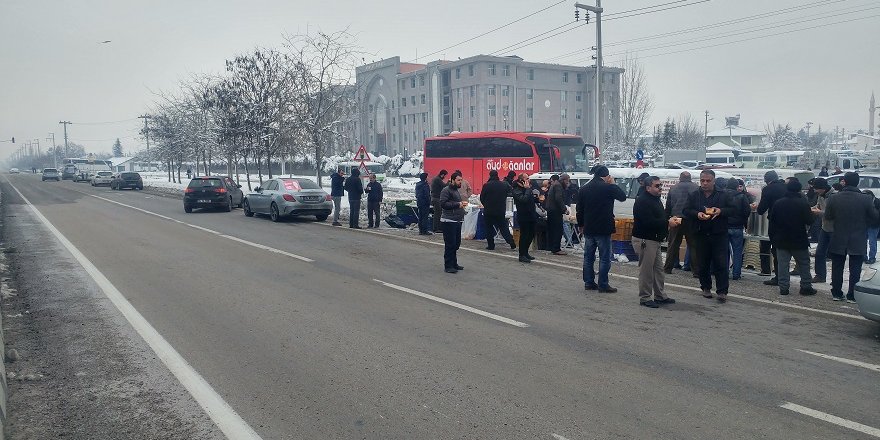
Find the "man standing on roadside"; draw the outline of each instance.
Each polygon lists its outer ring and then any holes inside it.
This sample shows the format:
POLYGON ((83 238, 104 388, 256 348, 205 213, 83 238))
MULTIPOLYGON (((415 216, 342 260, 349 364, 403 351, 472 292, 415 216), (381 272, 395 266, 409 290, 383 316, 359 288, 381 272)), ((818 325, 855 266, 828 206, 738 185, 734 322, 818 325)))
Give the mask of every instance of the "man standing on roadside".
POLYGON ((712 299, 712 274, 715 276, 717 298, 719 302, 725 302, 728 294, 729 282, 727 265, 728 259, 728 218, 734 209, 730 206, 728 193, 724 191, 717 191, 715 187, 715 173, 710 169, 700 172, 700 190, 691 194, 682 214, 693 223, 693 233, 697 250, 697 255, 700 259, 699 266, 700 286, 704 297, 712 299))
POLYGON ((740 280, 743 260, 744 238, 744 229, 747 225, 751 210, 749 199, 744 192, 739 191, 739 183, 736 179, 730 178, 727 183, 727 190, 733 210, 732 214, 728 218, 728 232, 731 261, 731 280, 740 280))
POLYGON ((464 268, 457 263, 457 250, 459 249, 461 241, 461 229, 465 214, 464 208, 467 206, 468 202, 464 200, 459 192, 462 182, 462 177, 458 172, 454 172, 451 177, 448 184, 441 191, 440 197, 441 213, 441 226, 443 231, 444 245, 444 264, 446 273, 456 273, 464 268))
POLYGON ((831 291, 834 301, 840 301, 845 298, 842 290, 843 278, 843 268, 847 257, 849 257, 849 285, 846 297, 847 302, 855 303, 853 288, 860 279, 861 268, 865 257, 867 244, 866 237, 868 224, 877 220, 879 215, 870 198, 858 190, 859 176, 856 172, 847 172, 842 180, 845 186, 841 191, 829 199, 823 217, 834 222, 835 230, 831 237, 828 253, 832 263, 832 270, 831 291))
POLYGON ((462 183, 460 189, 462 196, 464 200, 468 200, 473 194, 473 188, 468 180, 464 179, 463 174, 461 170, 455 170, 455 173, 462 175, 462 183))
POLYGON ((361 202, 364 192, 363 183, 360 177, 360 173, 359 169, 352 169, 351 174, 345 181, 344 188, 348 193, 348 198, 350 207, 349 222, 349 227, 355 229, 362 229, 359 225, 359 219, 361 202))
POLYGON ((626 195, 610 175, 608 168, 602 165, 597 165, 592 170, 593 178, 579 190, 578 199, 576 210, 577 214, 578 226, 584 235, 585 247, 583 266, 583 277, 585 290, 598 290, 599 292, 614 293, 617 289, 610 286, 608 276, 611 266, 611 236, 615 231, 615 227, 613 209, 615 200, 622 202, 626 200, 626 195), (599 253, 599 262, 598 285, 594 266, 597 248, 599 253))
MULTIPOLYGON (((756 208, 758 215, 768 214, 768 218, 772 218, 774 203, 784 197, 787 192, 785 182, 779 178, 775 170, 765 172, 764 179, 766 186, 762 189, 760 201, 756 208)), ((768 230, 769 241, 760 241, 760 249, 761 275, 767 275, 774 273, 778 275, 776 249, 772 245, 775 229, 771 221, 768 230)), ((778 280, 777 276, 773 276, 770 280, 765 281, 764 284, 774 286, 778 285, 778 280)))
POLYGON ((547 246, 553 255, 566 255, 567 253, 561 250, 561 244, 563 232, 563 216, 567 211, 568 207, 565 202, 567 189, 570 183, 570 176, 564 173, 560 175, 558 180, 553 183, 548 193, 545 203, 547 210, 547 230, 548 242, 547 246))
MULTIPOLYGON (((680 173, 679 182, 672 187, 667 194, 666 209, 666 213, 667 217, 682 217, 682 212, 691 193, 696 192, 699 188, 692 180, 691 174, 686 170, 680 173)), ((690 235, 688 230, 689 224, 686 218, 674 226, 670 225, 669 230, 668 246, 666 260, 664 266, 664 273, 671 274, 675 264, 679 262, 679 251, 683 237, 690 235)), ((693 248, 692 238, 689 237, 687 241, 688 247, 693 248)), ((697 273, 696 266, 692 266, 692 270, 697 273)))
POLYGON ((428 231, 430 225, 428 223, 429 213, 431 205, 431 199, 430 186, 427 180, 428 174, 423 172, 418 175, 420 180, 415 187, 415 194, 418 213, 418 217, 419 235, 432 235, 432 232, 428 231))
POLYGON ((487 244, 487 250, 495 250, 495 241, 496 229, 502 236, 512 249, 516 249, 516 245, 513 240, 506 217, 506 206, 507 196, 510 191, 509 185, 499 179, 497 170, 491 170, 489 173, 489 179, 483 186, 479 197, 483 207, 483 218, 486 232, 487 244))
POLYGON ((443 169, 432 179, 430 188, 431 190, 431 197, 433 208, 433 233, 442 233, 440 221, 442 209, 440 205, 440 194, 445 186, 445 182, 448 171, 443 169))
POLYGON ((377 180, 375 174, 369 174, 369 182, 364 190, 367 195, 368 227, 371 228, 379 228, 381 219, 380 218, 380 208, 383 197, 383 189, 381 185, 377 180))
POLYGON ((341 208, 341 200, 344 194, 344 183, 345 177, 342 169, 338 168, 335 173, 331 175, 331 195, 334 205, 333 219, 332 226, 341 226, 339 220, 339 216, 341 208))
POLYGON ((773 207, 777 214, 771 217, 770 221, 775 230, 774 240, 773 244, 776 248, 777 256, 777 269, 778 283, 780 295, 788 295, 790 284, 790 262, 793 256, 800 275, 800 295, 816 295, 816 290, 812 287, 809 266, 809 238, 806 230, 814 222, 814 216, 810 211, 809 203, 801 194, 802 184, 796 179, 792 179, 786 183, 787 192, 784 197, 775 203, 773 207))
POLYGON ((662 185, 659 178, 655 176, 649 176, 644 179, 645 193, 637 197, 633 207, 634 222, 632 239, 633 247, 638 255, 639 275, 639 300, 641 305, 651 308, 656 308, 661 304, 672 304, 676 301, 664 293, 664 276, 662 261, 661 242, 665 239, 668 229, 678 224, 680 220, 676 218, 670 218, 666 213, 660 198, 662 185))
POLYGON ((819 232, 814 265, 815 276, 812 280, 812 283, 825 283, 827 274, 827 253, 834 227, 833 221, 825 218, 824 214, 828 201, 832 195, 836 193, 827 182, 827 180, 821 177, 814 180, 814 188, 817 193, 817 203, 812 209, 812 213, 817 217, 821 219, 821 226, 819 232))

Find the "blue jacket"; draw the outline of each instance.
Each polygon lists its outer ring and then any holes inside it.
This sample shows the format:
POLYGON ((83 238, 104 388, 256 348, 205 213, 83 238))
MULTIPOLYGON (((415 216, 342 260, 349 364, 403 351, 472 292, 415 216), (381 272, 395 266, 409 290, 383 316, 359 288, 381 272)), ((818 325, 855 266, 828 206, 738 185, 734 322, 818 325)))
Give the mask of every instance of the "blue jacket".
POLYGON ((373 182, 369 182, 364 190, 367 195, 368 202, 381 202, 383 198, 383 189, 381 185, 378 181, 373 182))
POLYGON ((342 197, 344 194, 344 180, 346 179, 337 172, 335 172, 330 176, 331 182, 331 197, 342 197))
POLYGON ((425 180, 421 180, 416 184, 415 188, 415 192, 416 202, 418 206, 429 206, 431 203, 431 199, 430 184, 425 180))

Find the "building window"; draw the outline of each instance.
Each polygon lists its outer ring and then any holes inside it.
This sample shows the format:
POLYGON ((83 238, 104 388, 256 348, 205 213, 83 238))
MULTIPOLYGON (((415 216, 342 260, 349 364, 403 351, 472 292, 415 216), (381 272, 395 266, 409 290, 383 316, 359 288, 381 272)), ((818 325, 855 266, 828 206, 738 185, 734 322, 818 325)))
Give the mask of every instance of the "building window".
POLYGON ((533 95, 534 91, 533 89, 526 89, 526 98, 529 99, 533 99, 533 95))
POLYGON ((503 86, 502 91, 502 96, 510 96, 510 86, 503 86))
POLYGON ((419 75, 419 85, 421 86, 425 86, 425 75, 419 75))
POLYGON ((462 109, 463 108, 459 107, 457 109, 457 118, 460 119, 461 119, 462 115, 462 109))
POLYGON ((740 144, 743 145, 750 145, 752 144, 752 140, 751 137, 741 137, 740 140, 740 144))
POLYGON ((564 107, 561 111, 561 119, 567 119, 567 109, 564 109, 564 107))
POLYGON ((470 97, 475 97, 476 88, 477 87, 473 85, 471 86, 470 87, 470 97))
POLYGON ((471 118, 475 117, 475 105, 474 107, 473 105, 469 107, 469 114, 471 118))
POLYGON ((396 143, 396 135, 394 132, 392 135, 392 142, 395 143, 396 143))
POLYGON ((459 101, 462 99, 462 94, 463 96, 462 90, 463 89, 459 88, 457 89, 456 90, 456 96, 459 101))
POLYGON ((489 75, 494 76, 496 75, 496 65, 494 64, 489 64, 488 67, 488 71, 489 75))
POLYGON ((562 134, 567 134, 568 129, 566 128, 568 127, 562 127, 561 132, 562 130, 562 134))
POLYGON ((580 136, 582 133, 581 127, 579 126, 577 127, 576 128, 576 135, 580 136))
POLYGON ((371 118, 369 122, 369 127, 370 129, 374 128, 374 122, 371 118))
POLYGON ((502 69, 502 75, 505 76, 509 77, 510 75, 510 66, 508 65, 504 65, 502 69))
POLYGON ((494 124, 490 124, 488 127, 488 131, 496 131, 496 125, 494 124))
POLYGON ((582 109, 578 108, 580 109, 576 109, 576 119, 582 119, 582 109))
POLYGON ((461 75, 461 69, 462 68, 458 67, 455 72, 455 77, 456 79, 460 79, 461 75))
POLYGON ((396 101, 392 101, 394 100, 390 101, 392 102, 392 109, 394 109, 396 104, 396 101))
POLYGON ((416 116, 417 115, 413 114, 411 116, 411 123, 414 124, 415 124, 416 120, 416 116))
POLYGON ((406 107, 407 103, 407 102, 406 98, 401 98, 402 106, 402 107, 406 107))
POLYGON ((374 110, 374 107, 371 103, 369 106, 369 111, 371 114, 374 110))
POLYGON ((582 83, 583 79, 583 74, 579 73, 576 76, 577 83, 580 84, 582 83))
POLYGON ((470 65, 468 66, 469 70, 469 76, 473 77, 475 73, 475 69, 474 65, 470 65))
POLYGON ((416 141, 417 137, 415 130, 412 134, 412 137, 413 141, 416 141))
POLYGON ((411 88, 415 88, 416 86, 416 79, 413 75, 413 77, 411 77, 411 88))
POLYGON ((496 105, 493 104, 488 106, 488 116, 496 116, 496 105))
POLYGON ((562 81, 563 83, 567 83, 568 81, 568 72, 563 72, 562 75, 562 81))
POLYGON ((530 119, 533 118, 533 108, 530 107, 526 109, 526 117, 530 119))
POLYGON ((502 115, 505 117, 509 116, 509 105, 504 105, 502 108, 502 115))
POLYGON ((561 91, 561 101, 563 102, 567 102, 567 91, 561 91))
POLYGON ((581 92, 577 92, 576 95, 576 102, 581 102, 582 100, 582 94, 581 92))
POLYGON ((425 94, 421 94, 421 104, 426 104, 426 96, 425 94))
POLYGON ((534 69, 529 69, 528 72, 528 79, 530 80, 534 80, 535 76, 534 73, 534 69))
POLYGON ((411 98, 411 105, 415 106, 416 104, 416 100, 414 95, 412 95, 411 98))
POLYGON ((408 142, 408 133, 404 133, 404 141, 405 143, 408 142))
POLYGON ((490 85, 489 87, 488 85, 488 95, 491 96, 495 96, 496 94, 495 87, 494 85, 490 85))
POLYGON ((402 121, 403 125, 407 125, 407 118, 405 114, 402 119, 402 121))
POLYGON ((476 126, 472 125, 470 127, 470 132, 475 132, 475 127, 476 126))
POLYGON ((425 113, 422 113, 422 122, 425 123, 427 122, 427 112, 423 112, 425 113))
POLYGON ((396 117, 392 117, 392 126, 396 126, 396 117))

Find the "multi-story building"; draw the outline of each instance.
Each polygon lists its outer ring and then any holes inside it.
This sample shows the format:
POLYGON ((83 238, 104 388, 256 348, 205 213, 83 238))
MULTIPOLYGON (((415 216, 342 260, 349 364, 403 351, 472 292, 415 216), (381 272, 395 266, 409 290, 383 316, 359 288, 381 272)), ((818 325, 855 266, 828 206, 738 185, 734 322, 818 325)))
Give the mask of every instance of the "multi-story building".
MULTIPOLYGON (((437 61, 426 64, 401 63, 398 56, 356 68, 359 139, 369 150, 382 154, 411 154, 422 149, 425 138, 455 131, 467 132, 488 131, 540 131, 582 135, 588 143, 595 137, 595 68, 526 62, 518 57, 500 57, 480 55, 455 61, 437 61)), ((604 120, 602 126, 607 138, 614 138, 619 130, 619 88, 621 68, 603 67, 604 120)))

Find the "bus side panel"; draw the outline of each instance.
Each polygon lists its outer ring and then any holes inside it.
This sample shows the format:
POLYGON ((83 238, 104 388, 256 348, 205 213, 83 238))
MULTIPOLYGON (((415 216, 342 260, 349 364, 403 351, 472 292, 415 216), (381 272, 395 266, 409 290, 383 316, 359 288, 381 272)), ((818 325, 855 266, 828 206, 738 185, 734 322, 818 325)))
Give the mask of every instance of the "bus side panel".
POLYGON ((474 194, 479 194, 484 183, 488 180, 489 170, 486 169, 486 161, 482 159, 474 159, 472 162, 472 178, 468 179, 473 189, 474 194))

